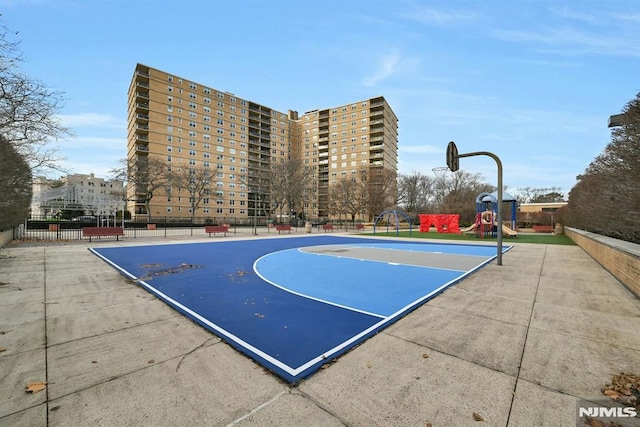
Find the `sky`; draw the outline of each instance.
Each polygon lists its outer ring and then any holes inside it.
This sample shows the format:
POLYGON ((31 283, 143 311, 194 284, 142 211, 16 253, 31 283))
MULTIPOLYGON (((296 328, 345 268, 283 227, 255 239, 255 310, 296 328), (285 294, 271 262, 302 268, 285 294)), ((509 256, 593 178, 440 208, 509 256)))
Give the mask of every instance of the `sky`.
MULTIPOLYGON (((105 179, 126 155, 127 91, 137 62, 284 112, 334 107, 383 95, 398 118, 399 173, 435 175, 434 168, 444 167, 447 142, 454 141, 460 153, 490 151, 501 159, 506 190, 557 187, 566 194, 575 185, 576 179, 611 140, 608 117, 619 112, 640 92, 640 3, 634 0, 501 1, 335 0, 311 1, 275 0, 0 0, 0 22, 16 35, 25 58, 22 72, 65 95, 59 118, 75 135, 55 142, 66 159, 60 164, 71 173, 92 173, 105 179)), ((497 185, 497 165, 489 156, 460 158, 460 168, 497 185)))

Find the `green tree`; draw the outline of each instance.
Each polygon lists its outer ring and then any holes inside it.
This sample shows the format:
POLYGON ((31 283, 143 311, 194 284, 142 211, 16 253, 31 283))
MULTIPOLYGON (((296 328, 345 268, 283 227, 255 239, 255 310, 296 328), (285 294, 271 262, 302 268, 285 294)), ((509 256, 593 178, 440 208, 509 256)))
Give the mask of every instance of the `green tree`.
POLYGON ((17 151, 14 146, 6 141, 0 135, 0 231, 11 229, 24 221, 28 215, 32 194, 32 176, 30 167, 24 158, 17 151))
POLYGON ((588 166, 584 173, 578 177, 578 182, 569 193, 569 202, 567 208, 560 212, 562 222, 567 225, 632 242, 640 243, 640 193, 637 189, 640 178, 640 93, 623 108, 623 125, 612 130, 612 139, 601 154, 588 166))

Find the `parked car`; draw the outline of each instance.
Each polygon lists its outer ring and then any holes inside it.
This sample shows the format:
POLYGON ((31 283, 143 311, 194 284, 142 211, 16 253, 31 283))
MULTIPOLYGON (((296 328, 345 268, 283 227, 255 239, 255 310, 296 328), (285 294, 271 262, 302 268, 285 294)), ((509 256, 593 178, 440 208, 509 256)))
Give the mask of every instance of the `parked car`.
POLYGON ((85 216, 80 216, 73 219, 73 221, 90 222, 95 222, 97 221, 97 217, 96 216, 88 215, 83 215, 85 216))

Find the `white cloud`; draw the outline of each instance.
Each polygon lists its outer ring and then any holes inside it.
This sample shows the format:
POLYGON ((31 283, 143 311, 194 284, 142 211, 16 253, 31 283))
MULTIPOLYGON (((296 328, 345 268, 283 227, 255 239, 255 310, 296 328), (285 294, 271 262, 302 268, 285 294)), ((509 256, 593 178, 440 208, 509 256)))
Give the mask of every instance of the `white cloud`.
POLYGON ((493 33, 497 38, 513 42, 538 43, 549 47, 540 47, 536 50, 547 53, 569 55, 592 54, 640 57, 640 46, 637 42, 637 37, 631 34, 610 36, 605 34, 598 34, 575 30, 568 28, 550 28, 539 31, 498 30, 493 33))
MULTIPOLYGON (((79 150, 90 149, 94 150, 96 149, 110 151, 120 151, 124 153, 126 152, 126 147, 127 143, 125 138, 96 137, 90 136, 85 136, 63 141, 61 147, 63 151, 68 150, 79 150)), ((98 153, 94 151, 92 155, 96 155, 98 153)))
POLYGON ((421 154, 425 154, 442 153, 445 151, 445 147, 438 147, 430 145, 422 145, 420 146, 400 146, 398 150, 404 153, 421 154))
POLYGON ((401 16, 407 19, 415 21, 419 23, 433 26, 448 27, 456 26, 474 21, 479 18, 475 12, 459 10, 453 10, 449 7, 446 11, 414 4, 406 13, 402 13, 401 16))
POLYGON ((364 86, 368 87, 375 86, 383 80, 391 76, 397 72, 400 59, 399 55, 396 52, 383 58, 380 62, 377 68, 373 74, 369 76, 364 78, 362 82, 364 86))

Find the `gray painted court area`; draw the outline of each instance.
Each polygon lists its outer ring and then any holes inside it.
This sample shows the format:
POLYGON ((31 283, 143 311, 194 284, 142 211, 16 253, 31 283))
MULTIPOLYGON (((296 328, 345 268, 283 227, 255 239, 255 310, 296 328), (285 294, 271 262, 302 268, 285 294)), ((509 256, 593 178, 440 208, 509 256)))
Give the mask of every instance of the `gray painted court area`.
POLYGON ((468 271, 473 269, 478 266, 483 258, 490 258, 470 255, 424 252, 412 250, 394 249, 375 247, 352 246, 346 245, 323 245, 306 247, 299 249, 303 252, 319 254, 354 259, 406 265, 462 271, 468 271))
MULTIPOLYGON (((504 255, 502 267, 493 261, 340 358, 329 362, 316 374, 292 387, 140 288, 90 252, 88 242, 56 245, 7 246, 0 253, 0 426, 426 426, 576 426, 576 406, 606 402, 600 390, 619 372, 640 374, 640 302, 578 247, 511 243, 515 247, 504 255), (47 382, 45 390, 32 394, 25 391, 27 383, 47 382)), ((184 243, 186 239, 148 239, 144 244, 184 243)), ((142 244, 128 239, 118 242, 101 241, 93 246, 142 244)), ((248 234, 207 240, 256 239, 248 234)), ((640 425, 639 419, 615 421, 626 426, 640 425)))

